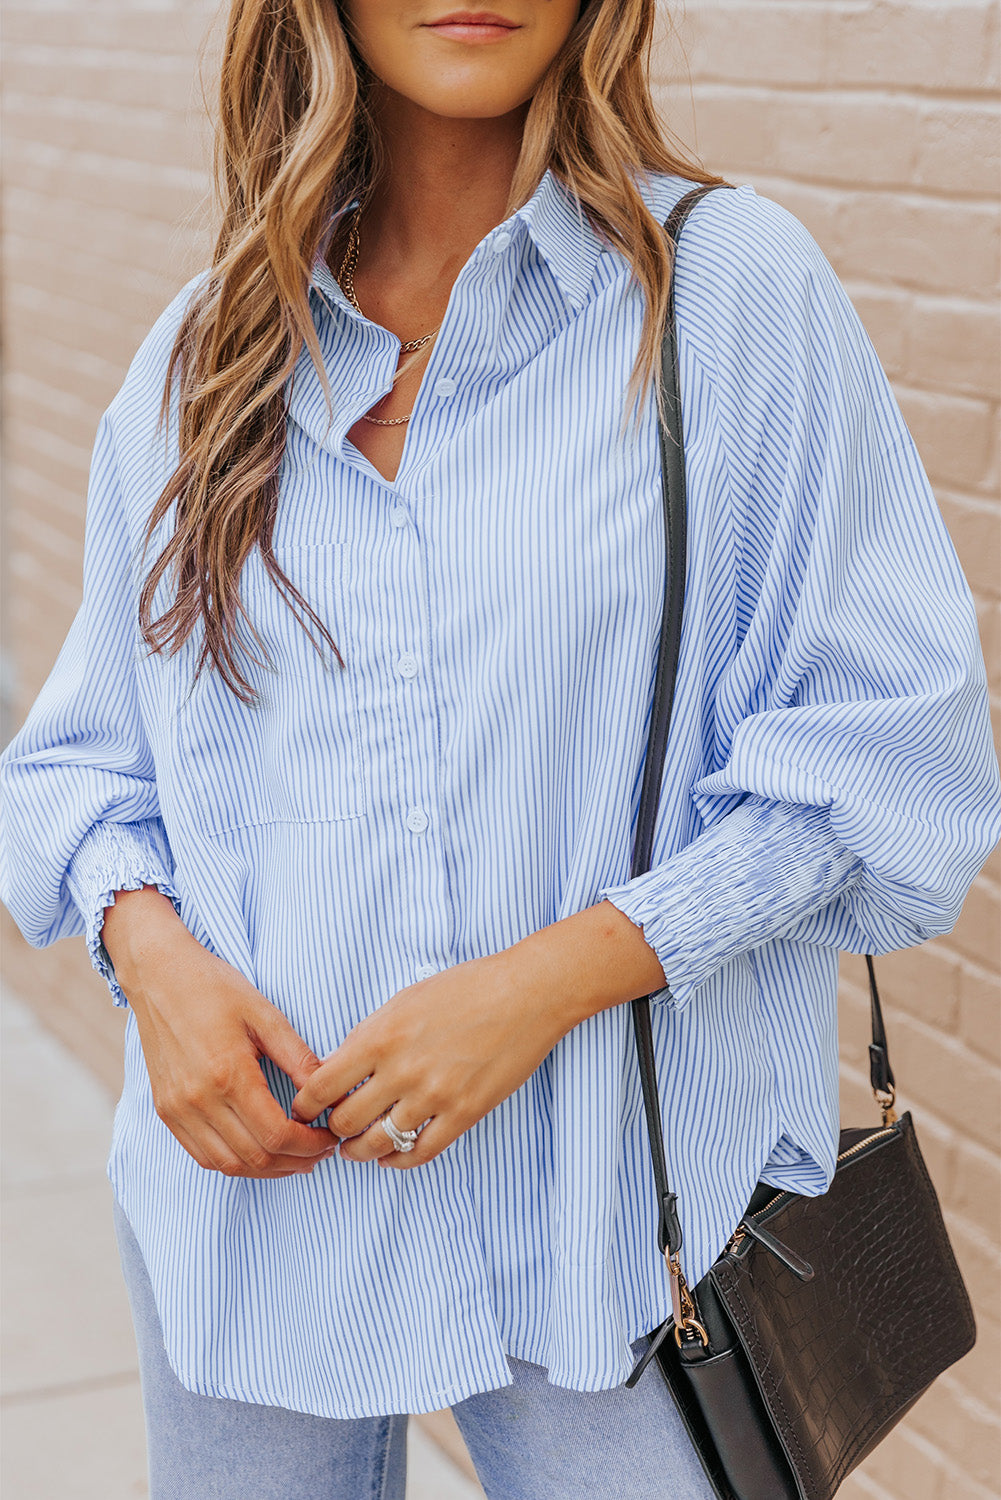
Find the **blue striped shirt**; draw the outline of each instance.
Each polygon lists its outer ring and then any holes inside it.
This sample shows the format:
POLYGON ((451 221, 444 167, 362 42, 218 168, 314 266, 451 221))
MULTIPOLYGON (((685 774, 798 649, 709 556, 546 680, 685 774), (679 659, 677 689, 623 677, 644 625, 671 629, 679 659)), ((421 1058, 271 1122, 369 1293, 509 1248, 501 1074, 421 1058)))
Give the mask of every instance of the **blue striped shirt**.
MULTIPOLYGON (((242 596, 278 670, 247 667, 263 701, 247 709, 209 672, 191 689, 199 636, 166 660, 144 652, 137 632, 138 536, 174 461, 154 427, 167 355, 193 283, 179 294, 145 340, 98 430, 88 502, 83 604, 25 725, 3 754, 3 897, 31 943, 86 932, 94 960, 123 1004, 100 943, 100 919, 115 890, 157 882, 198 940, 246 974, 321 1056, 394 991, 608 898, 642 927, 669 980, 652 1005, 670 1181, 678 1196, 685 1276, 697 1283, 734 1227, 758 1180, 817 1195, 833 1176, 838 1131, 837 950, 884 952, 947 931, 1001 826, 984 670, 971 597, 911 440, 870 343, 825 257, 795 218, 745 185, 702 202, 685 230, 676 284, 689 485, 689 584, 675 713, 650 872, 629 880, 664 574, 659 458, 652 390, 639 439, 619 425, 644 307, 631 273, 548 171, 527 204, 482 239, 458 276, 423 379, 395 481, 387 482, 347 439, 347 431, 391 385, 400 341, 356 312, 319 259, 309 295, 336 406, 331 422, 308 354, 293 378, 274 544, 281 564, 327 621, 347 668, 316 652, 253 555, 241 579, 242 596)), ((306 1177, 262 1181, 201 1170, 156 1116, 132 1012, 108 1171, 150 1268, 171 1362, 189 1390, 339 1417, 434 1409, 510 1381, 507 1354, 545 1365, 553 1382, 585 1390, 617 1385, 632 1365, 629 1343, 671 1313, 628 1006, 613 1006, 572 1029, 525 1084, 428 1165, 404 1174, 332 1158, 306 1177)), ((640 189, 660 221, 689 184, 655 174, 640 189)), ((288 1106, 292 1085, 269 1067, 271 1089, 288 1106)))

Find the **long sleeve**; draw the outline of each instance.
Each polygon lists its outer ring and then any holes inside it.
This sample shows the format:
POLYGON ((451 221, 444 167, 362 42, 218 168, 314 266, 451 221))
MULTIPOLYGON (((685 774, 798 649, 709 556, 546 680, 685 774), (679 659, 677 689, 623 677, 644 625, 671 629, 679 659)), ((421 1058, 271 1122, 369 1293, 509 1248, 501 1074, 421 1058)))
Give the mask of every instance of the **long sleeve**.
MULTIPOLYGON (((721 485, 729 494, 728 569, 713 582, 711 600, 699 593, 703 555, 698 514, 689 517, 696 543, 690 550, 692 612, 679 671, 679 694, 698 665, 702 639, 726 627, 734 644, 713 686, 701 757, 688 792, 704 830, 714 827, 748 797, 827 812, 831 835, 861 863, 854 880, 783 931, 783 938, 859 953, 880 953, 918 943, 952 929, 976 872, 1001 834, 998 762, 992 744, 987 683, 973 600, 911 436, 859 317, 818 245, 793 216, 764 198, 712 194, 687 226, 678 268, 678 320, 686 370, 698 371, 699 427, 710 419, 722 451, 721 485), (717 250, 729 234, 741 252, 725 259, 717 250)), ((670 917, 673 882, 665 870, 664 925, 670 917)), ((699 449, 689 459, 697 505, 699 449)), ((654 900, 658 880, 644 877, 643 896, 654 900)), ((674 941, 655 919, 670 961, 674 941)))
POLYGON ((67 871, 67 883, 72 897, 84 920, 86 943, 92 966, 105 979, 115 1005, 128 1004, 102 939, 104 910, 115 902, 115 891, 140 889, 145 885, 155 885, 172 900, 176 911, 180 914, 180 899, 173 883, 173 862, 162 821, 157 817, 131 823, 99 822, 90 827, 71 859, 67 871))
POLYGON ((649 872, 601 891, 644 929, 669 982, 657 998, 682 1006, 726 958, 778 937, 847 951, 879 953, 916 944, 952 929, 970 884, 1001 832, 998 763, 992 745, 986 677, 972 598, 915 447, 875 352, 846 293, 811 235, 790 214, 767 199, 719 192, 702 204, 686 228, 678 265, 677 300, 686 418, 703 440, 690 446, 690 570, 678 694, 703 667, 706 640, 728 631, 734 645, 713 683, 701 754, 687 791, 703 830, 680 852, 662 856, 649 872), (727 521, 705 536, 700 476, 708 427, 721 460, 705 488, 729 495, 727 521), (708 560, 726 541, 727 571, 710 575, 708 560), (741 253, 720 255, 729 235, 741 253))
POLYGON ((639 926, 660 961, 669 984, 653 998, 683 1009, 696 991, 728 960, 775 938, 849 889, 862 872, 861 859, 843 847, 831 830, 829 810, 778 803, 751 796, 667 862, 629 881, 601 888, 599 898, 607 899, 639 926))
POLYGON ((84 933, 93 965, 106 979, 116 1005, 126 1003, 99 937, 104 908, 113 902, 113 891, 156 883, 180 910, 169 843, 160 817, 153 758, 141 717, 134 662, 139 645, 128 530, 124 515, 113 441, 113 403, 101 420, 95 442, 87 501, 82 601, 57 658, 25 722, 0 757, 0 894, 26 939, 38 948, 67 936, 84 933))

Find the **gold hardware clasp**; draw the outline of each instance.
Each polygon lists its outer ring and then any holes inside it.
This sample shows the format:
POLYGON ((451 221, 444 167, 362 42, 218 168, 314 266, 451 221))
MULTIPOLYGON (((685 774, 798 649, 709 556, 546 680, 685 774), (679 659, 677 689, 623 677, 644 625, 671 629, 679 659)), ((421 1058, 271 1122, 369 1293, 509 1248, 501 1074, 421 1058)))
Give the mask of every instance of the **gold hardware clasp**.
POLYGON ((671 1291, 675 1338, 680 1347, 682 1328, 687 1333, 691 1330, 696 1331, 704 1346, 708 1347, 708 1335, 696 1316, 696 1310, 688 1286, 681 1268, 678 1253, 672 1254, 667 1248, 664 1253, 669 1273, 671 1291))
MULTIPOLYGON (((703 1346, 708 1347, 708 1335, 702 1324, 695 1319, 691 1319, 686 1325, 686 1329, 693 1328, 697 1330, 703 1346)), ((674 1332, 674 1336, 677 1344, 680 1348, 682 1341, 680 1329, 675 1325, 674 1332)))
POLYGON ((895 1099, 895 1088, 891 1083, 887 1090, 877 1089, 873 1091, 882 1113, 882 1125, 887 1126, 897 1122, 897 1115, 893 1107, 895 1099))

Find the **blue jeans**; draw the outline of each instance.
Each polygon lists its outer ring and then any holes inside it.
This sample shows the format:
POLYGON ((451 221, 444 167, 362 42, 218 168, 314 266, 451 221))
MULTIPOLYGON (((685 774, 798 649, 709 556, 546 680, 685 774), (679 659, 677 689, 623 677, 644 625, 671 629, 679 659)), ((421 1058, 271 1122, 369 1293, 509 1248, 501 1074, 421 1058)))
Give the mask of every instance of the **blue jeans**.
MULTIPOLYGON (((115 1204, 115 1228, 135 1326, 147 1429, 151 1500, 369 1500, 405 1500, 407 1414, 336 1420, 253 1403, 191 1393, 179 1383, 168 1362, 146 1268, 126 1216, 115 1204)), ((549 1384, 544 1367, 509 1356, 514 1384, 466 1398, 452 1408, 488 1500, 577 1500, 589 1494, 601 1500, 713 1500, 713 1492, 657 1367, 648 1368, 636 1386, 584 1393, 549 1384)), ((637 1357, 646 1344, 645 1337, 632 1345, 637 1357)))

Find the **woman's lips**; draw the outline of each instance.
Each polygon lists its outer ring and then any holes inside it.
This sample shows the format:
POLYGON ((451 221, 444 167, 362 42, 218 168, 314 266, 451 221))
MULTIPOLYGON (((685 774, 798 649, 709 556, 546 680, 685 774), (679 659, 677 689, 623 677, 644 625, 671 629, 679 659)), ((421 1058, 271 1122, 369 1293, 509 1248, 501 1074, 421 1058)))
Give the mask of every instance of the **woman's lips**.
POLYGON ((443 36, 466 42, 484 42, 498 40, 508 36, 520 27, 512 23, 502 22, 491 16, 482 20, 465 17, 461 19, 446 19, 437 23, 431 23, 428 28, 443 36))

